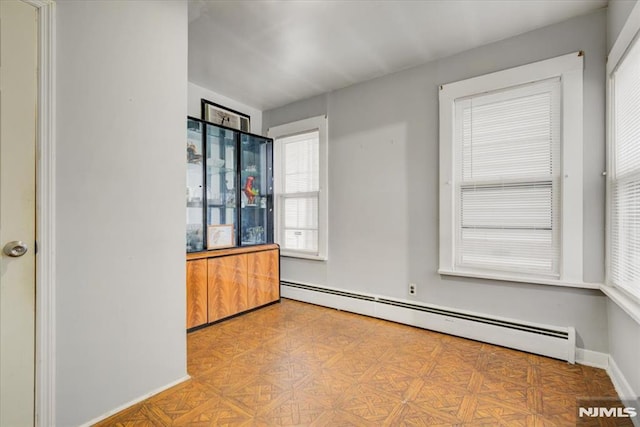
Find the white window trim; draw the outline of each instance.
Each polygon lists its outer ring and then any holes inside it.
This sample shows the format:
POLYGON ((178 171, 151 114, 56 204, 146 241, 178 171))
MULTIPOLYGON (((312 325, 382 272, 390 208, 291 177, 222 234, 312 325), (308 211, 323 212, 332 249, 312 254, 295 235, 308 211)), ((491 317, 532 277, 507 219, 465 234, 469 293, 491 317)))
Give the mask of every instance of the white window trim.
POLYGON ((328 122, 326 114, 268 128, 267 136, 274 139, 274 168, 275 210, 275 239, 276 243, 280 242, 282 223, 280 213, 281 209, 278 195, 281 191, 281 166, 282 147, 277 143, 276 139, 316 130, 319 132, 319 162, 318 231, 318 254, 311 254, 307 252, 281 249, 281 256, 324 261, 328 260, 328 122))
POLYGON ((583 148, 583 55, 581 51, 441 86, 439 95, 440 129, 440 175, 439 179, 440 199, 440 233, 439 274, 551 285, 578 287, 592 287, 583 282, 583 148), (561 220, 560 273, 558 279, 551 279, 547 276, 523 275, 467 269, 463 270, 455 266, 455 190, 454 113, 454 101, 459 98, 520 85, 554 77, 561 77, 562 104, 561 191, 561 220))
MULTIPOLYGON (((612 114, 614 104, 613 95, 613 74, 635 40, 640 37, 640 3, 636 3, 613 46, 607 59, 606 110, 607 129, 606 134, 607 171, 614 171, 613 138, 614 130, 612 114)), ((613 284, 610 279, 611 275, 611 241, 610 237, 611 231, 611 212, 612 208, 611 197, 612 175, 607 173, 606 216, 606 245, 605 268, 605 282, 602 288, 604 292, 640 324, 640 299, 626 290, 613 284)))

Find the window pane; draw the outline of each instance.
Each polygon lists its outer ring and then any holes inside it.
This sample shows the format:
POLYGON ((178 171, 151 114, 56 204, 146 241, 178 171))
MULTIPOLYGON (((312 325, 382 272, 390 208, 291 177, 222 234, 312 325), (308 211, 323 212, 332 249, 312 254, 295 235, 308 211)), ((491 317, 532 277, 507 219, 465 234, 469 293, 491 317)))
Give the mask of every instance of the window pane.
POLYGON ((284 193, 301 192, 318 191, 319 187, 319 146, 318 131, 302 134, 293 137, 285 138, 283 142, 284 152, 284 193))
POLYGON ((316 195, 311 197, 298 197, 300 198, 286 197, 284 200, 284 228, 309 228, 318 229, 318 196, 316 195))
POLYGON ((534 176, 550 176, 554 174, 555 158, 559 152, 559 97, 557 93, 560 84, 556 80, 464 100, 459 103, 460 124, 462 180, 509 179, 534 176))
POLYGON ((634 177, 623 180, 618 180, 612 189, 612 219, 611 236, 612 240, 611 253, 611 275, 614 283, 640 296, 640 172, 634 177))
POLYGON ((462 188, 461 195, 462 227, 480 227, 537 229, 551 229, 553 225, 552 194, 552 182, 498 187, 468 187, 462 188))
POLYGON ((457 158, 459 175, 458 202, 457 262, 460 266, 508 271, 520 271, 557 275, 560 255, 559 204, 560 102, 559 78, 456 100, 456 130, 457 158))
POLYGON ((485 269, 495 269, 508 271, 529 272, 548 274, 556 271, 557 250, 551 230, 490 229, 462 229, 459 255, 461 263, 468 266, 473 266, 485 269))
POLYGON ((317 253, 318 249, 318 230, 306 230, 286 229, 284 239, 283 249, 287 249, 305 251, 313 253, 317 253))
POLYGON ((620 176, 640 170, 640 44, 636 43, 618 69, 615 75, 615 149, 615 160, 616 176, 620 176))
POLYGON ((613 167, 610 191, 611 222, 610 233, 610 281, 640 298, 640 45, 636 40, 614 74, 613 143, 613 167))

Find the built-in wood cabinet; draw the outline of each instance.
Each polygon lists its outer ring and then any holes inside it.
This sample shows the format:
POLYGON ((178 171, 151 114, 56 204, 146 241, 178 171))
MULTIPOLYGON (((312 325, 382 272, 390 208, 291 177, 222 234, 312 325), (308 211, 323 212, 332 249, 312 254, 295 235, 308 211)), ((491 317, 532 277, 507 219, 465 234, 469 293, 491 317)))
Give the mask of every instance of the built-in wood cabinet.
POLYGON ((207 323, 207 259, 200 259, 187 262, 187 328, 193 328, 207 323))
POLYGON ((248 303, 252 306, 260 306, 279 298, 279 263, 278 254, 274 251, 264 251, 256 254, 248 260, 248 303))
POLYGON ((249 306, 247 298, 248 268, 247 262, 249 255, 244 254, 213 258, 208 259, 208 321, 212 322, 247 310, 249 306))
POLYGON ((243 312, 275 302, 280 300, 279 248, 277 244, 250 246, 187 254, 187 328, 191 329, 227 318, 243 312))

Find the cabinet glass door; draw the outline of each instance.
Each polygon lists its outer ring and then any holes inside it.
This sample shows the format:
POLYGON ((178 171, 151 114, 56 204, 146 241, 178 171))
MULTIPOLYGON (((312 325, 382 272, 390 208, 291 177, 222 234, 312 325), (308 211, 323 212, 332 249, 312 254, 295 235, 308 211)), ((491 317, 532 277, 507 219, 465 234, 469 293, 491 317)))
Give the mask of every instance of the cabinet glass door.
POLYGON ((237 238, 237 205, 236 201, 237 189, 237 182, 236 165, 237 161, 236 144, 237 132, 206 124, 206 167, 207 171, 206 175, 207 225, 207 249, 212 249, 235 246, 237 238))
POLYGON ((241 214, 240 218, 241 224, 240 245, 253 245, 273 242, 270 223, 272 216, 273 205, 272 195, 273 191, 272 174, 272 145, 270 140, 252 135, 241 134, 240 143, 241 157, 240 166, 241 170, 240 179, 241 214))
POLYGON ((202 135, 202 123, 189 119, 187 126, 187 179, 186 198, 187 212, 186 225, 187 231, 186 238, 187 252, 203 251, 204 247, 203 212, 203 203, 204 198, 203 189, 203 169, 204 165, 202 135))

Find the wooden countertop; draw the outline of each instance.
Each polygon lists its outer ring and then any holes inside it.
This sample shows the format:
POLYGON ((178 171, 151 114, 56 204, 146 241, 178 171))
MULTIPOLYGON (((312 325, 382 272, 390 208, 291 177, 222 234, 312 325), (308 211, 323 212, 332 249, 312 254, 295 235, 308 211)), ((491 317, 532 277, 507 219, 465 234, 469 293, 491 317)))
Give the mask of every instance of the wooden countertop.
POLYGON ((264 245, 260 245, 222 249, 198 252, 188 253, 186 257, 187 261, 191 260, 207 258, 212 258, 238 254, 258 252, 279 249, 279 244, 266 244, 264 245))

